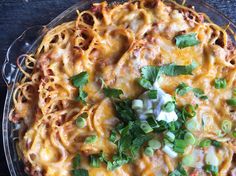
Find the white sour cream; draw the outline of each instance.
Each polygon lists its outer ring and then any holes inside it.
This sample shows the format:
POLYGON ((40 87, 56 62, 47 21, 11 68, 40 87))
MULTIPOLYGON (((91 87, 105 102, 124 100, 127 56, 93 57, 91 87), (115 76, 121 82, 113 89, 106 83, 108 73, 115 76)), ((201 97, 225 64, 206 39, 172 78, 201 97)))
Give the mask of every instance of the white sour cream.
POLYGON ((170 112, 166 112, 162 110, 162 105, 170 101, 173 101, 172 96, 164 92, 161 88, 159 88, 158 84, 154 84, 153 89, 157 91, 157 98, 155 99, 149 99, 148 95, 148 91, 143 94, 139 97, 143 102, 143 108, 138 110, 137 112, 139 115, 140 120, 144 120, 148 117, 147 116, 146 114, 150 113, 154 114, 155 117, 157 121, 161 121, 162 120, 168 123, 173 122, 171 121, 176 121, 178 118, 177 113, 176 115, 175 111, 170 112))

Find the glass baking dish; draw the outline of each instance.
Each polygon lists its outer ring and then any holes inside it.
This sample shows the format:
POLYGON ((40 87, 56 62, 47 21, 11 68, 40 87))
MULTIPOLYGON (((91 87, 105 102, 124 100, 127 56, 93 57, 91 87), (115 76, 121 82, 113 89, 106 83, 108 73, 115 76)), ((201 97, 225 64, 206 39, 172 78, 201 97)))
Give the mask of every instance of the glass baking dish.
MULTIPOLYGON (((33 53, 37 48, 46 32, 52 28, 58 25, 76 18, 76 10, 84 10, 89 8, 93 3, 97 2, 101 2, 101 0, 82 0, 65 11, 58 16, 52 21, 48 25, 42 26, 36 26, 29 28, 20 36, 16 39, 8 49, 4 63, 2 67, 2 75, 5 82, 8 88, 5 101, 3 116, 2 126, 3 142, 6 159, 9 170, 11 176, 22 176, 27 175, 24 170, 24 166, 17 153, 18 128, 19 129, 21 124, 14 124, 8 120, 9 115, 12 105, 12 95, 16 82, 19 81, 22 75, 16 65, 16 61, 18 57, 26 53, 33 53)), ((228 26, 229 32, 231 36, 233 43, 236 44, 234 36, 231 32, 236 32, 236 27, 231 20, 204 2, 200 0, 187 0, 185 5, 191 5, 195 7, 196 11, 204 13, 208 15, 213 22, 221 26, 228 26)), ((107 0, 108 3, 123 2, 124 0, 115 1, 113 0, 107 0)), ((181 0, 177 1, 177 2, 181 3, 181 0)))

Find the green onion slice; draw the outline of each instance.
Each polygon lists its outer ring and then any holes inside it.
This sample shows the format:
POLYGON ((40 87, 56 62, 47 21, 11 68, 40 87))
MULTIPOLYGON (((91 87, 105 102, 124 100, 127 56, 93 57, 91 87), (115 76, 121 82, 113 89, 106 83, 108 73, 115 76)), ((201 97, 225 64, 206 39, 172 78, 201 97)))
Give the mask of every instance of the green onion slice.
POLYGON ((236 98, 230 98, 232 99, 227 99, 226 101, 228 105, 232 106, 236 106, 236 98))
POLYGON ((161 144, 160 141, 156 140, 157 139, 153 139, 149 141, 148 142, 148 146, 155 150, 160 149, 161 148, 161 144))
POLYGON ((85 139, 85 143, 89 144, 92 143, 96 142, 97 138, 97 136, 96 135, 92 135, 90 136, 85 139))
POLYGON ((188 132, 186 133, 185 133, 184 137, 184 141, 188 144, 193 145, 195 142, 196 141, 194 135, 192 133, 188 132))
POLYGON ((153 131, 153 130, 149 124, 147 123, 149 122, 143 121, 142 121, 140 125, 140 127, 145 133, 149 133, 153 131))
POLYGON ((139 109, 142 109, 143 107, 143 101, 139 99, 136 99, 132 101, 132 109, 137 109, 135 110, 139 109))
POLYGON ((149 147, 147 147, 146 149, 145 147, 144 154, 150 157, 154 155, 154 151, 153 148, 149 147))
POLYGON ((175 107, 175 102, 173 101, 169 101, 163 105, 162 106, 162 110, 166 112, 170 112, 174 111, 175 107))
POLYGON ((85 127, 87 123, 86 119, 82 117, 78 117, 76 120, 76 126, 80 128, 84 128, 85 127))
POLYGON ((194 164, 195 160, 193 156, 194 155, 188 155, 184 156, 182 160, 182 164, 186 166, 192 166, 194 164))
POLYGON ((223 120, 221 124, 221 128, 223 132, 228 133, 230 133, 232 128, 232 122, 228 120, 223 120))
POLYGON ((175 158, 179 155, 174 151, 173 150, 173 149, 166 145, 161 149, 166 153, 166 154, 172 158, 175 158))
POLYGON ((212 141, 209 139, 206 139, 202 140, 199 144, 200 147, 209 147, 211 145, 212 141))
POLYGON ((169 131, 167 132, 166 132, 164 136, 165 136, 165 138, 171 142, 174 142, 175 138, 175 137, 174 133, 173 133, 169 131))

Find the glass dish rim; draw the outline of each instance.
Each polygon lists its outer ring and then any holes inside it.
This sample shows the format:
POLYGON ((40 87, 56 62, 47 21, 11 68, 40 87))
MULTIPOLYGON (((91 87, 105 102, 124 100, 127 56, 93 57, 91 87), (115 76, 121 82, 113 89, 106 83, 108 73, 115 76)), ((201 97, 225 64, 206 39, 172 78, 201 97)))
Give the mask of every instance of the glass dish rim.
MULTIPOLYGON (((15 84, 15 79, 18 75, 19 70, 18 69, 17 71, 15 64, 11 65, 13 70, 15 66, 16 72, 15 74, 10 75, 10 79, 8 81, 6 78, 6 70, 7 64, 11 64, 12 61, 10 57, 10 53, 12 48, 17 41, 22 39, 27 32, 33 31, 36 32, 34 30, 38 31, 39 29, 40 33, 36 39, 27 49, 27 53, 33 51, 47 31, 53 27, 54 27, 66 21, 67 20, 63 20, 68 16, 70 16, 78 9, 83 8, 83 6, 88 6, 92 4, 97 2, 101 2, 101 0, 83 0, 77 3, 76 3, 61 13, 59 15, 46 25, 42 26, 34 26, 25 30, 10 46, 7 51, 7 52, 4 63, 2 67, 2 73, 4 80, 8 86, 4 105, 2 121, 2 134, 4 151, 8 168, 11 176, 17 176, 18 174, 15 167, 13 163, 13 159, 11 153, 12 151, 10 150, 9 141, 11 137, 9 135, 9 130, 11 123, 8 119, 11 108, 10 108, 12 101, 12 94, 14 90, 15 84)), ((217 10, 213 7, 207 3, 202 0, 198 0, 198 4, 203 7, 207 9, 216 16, 223 18, 223 20, 229 23, 233 31, 236 32, 236 25, 234 22, 221 12, 217 10)), ((118 0, 116 1, 112 0, 108 0, 108 3, 120 2, 124 2, 124 0, 118 0)), ((187 0, 187 3, 192 4, 193 0, 187 0)))

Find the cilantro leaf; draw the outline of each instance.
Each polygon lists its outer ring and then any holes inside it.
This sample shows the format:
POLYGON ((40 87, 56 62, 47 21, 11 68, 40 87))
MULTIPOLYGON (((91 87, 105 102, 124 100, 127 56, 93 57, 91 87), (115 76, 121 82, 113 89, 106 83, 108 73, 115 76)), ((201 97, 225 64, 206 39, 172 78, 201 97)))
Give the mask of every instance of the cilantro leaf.
POLYGON ((152 139, 154 137, 151 135, 139 135, 141 136, 137 136, 132 142, 132 145, 130 146, 130 150, 133 157, 136 157, 142 145, 146 142, 152 139))
POLYGON ((156 99, 157 97, 157 90, 149 90, 147 94, 148 98, 152 99, 156 99))
POLYGON ((148 80, 143 78, 139 78, 138 81, 138 82, 140 85, 141 86, 146 89, 151 89, 152 88, 152 84, 154 83, 152 83, 148 80))
POLYGON ((79 88, 79 92, 77 97, 76 98, 77 101, 80 101, 84 104, 86 104, 86 101, 85 100, 88 94, 84 91, 83 92, 82 88, 83 87, 79 88))
POLYGON ((209 98, 205 95, 203 90, 199 88, 193 88, 184 83, 180 83, 177 87, 175 91, 178 95, 182 96, 189 92, 189 91, 193 91, 193 92, 196 97, 201 99, 204 100, 208 99, 209 98))
POLYGON ((114 103, 118 118, 120 118, 123 122, 128 123, 128 122, 136 119, 136 116, 134 110, 132 108, 132 101, 130 100, 121 100, 114 102, 114 103))
POLYGON ((110 141, 114 143, 115 143, 117 139, 117 135, 115 130, 112 130, 110 135, 109 140, 110 141))
POLYGON ((72 164, 74 169, 76 169, 79 165, 80 167, 81 158, 79 154, 77 154, 74 158, 72 164))
POLYGON ((124 93, 123 92, 121 89, 117 89, 108 87, 104 87, 106 88, 103 88, 103 91, 106 97, 115 98, 119 98, 120 95, 124 93))
POLYGON ((119 153, 121 153, 127 149, 128 149, 131 144, 132 140, 131 142, 132 136, 128 134, 129 135, 126 135, 120 138, 120 140, 118 142, 118 149, 119 153))
POLYGON ((82 72, 72 77, 71 78, 73 85, 73 86, 78 87, 76 88, 82 87, 88 83, 88 74, 85 70, 84 72, 82 72))
POLYGON ((101 158, 100 154, 96 154, 98 155, 95 154, 94 155, 90 155, 89 158, 90 166, 97 168, 100 167, 100 163, 101 159, 100 156, 101 158))
POLYGON ((146 66, 141 68, 141 74, 143 79, 144 77, 144 79, 149 81, 152 84, 154 84, 155 81, 159 79, 161 75, 160 68, 161 67, 153 66, 146 66))
POLYGON ((121 155, 114 155, 113 157, 113 161, 108 161, 107 164, 107 169, 109 170, 113 170, 123 165, 128 163, 130 160, 130 159, 127 155, 123 154, 121 155))
POLYGON ((198 65, 195 61, 190 64, 185 66, 173 64, 165 65, 161 67, 161 72, 166 75, 169 76, 187 75, 192 75, 192 71, 196 68, 197 68, 198 65))
POLYGON ((204 93, 204 91, 198 88, 193 88, 192 90, 195 96, 203 100, 209 99, 208 98, 204 93))
POLYGON ((192 75, 192 71, 199 65, 195 62, 192 62, 191 64, 183 66, 182 65, 170 64, 165 65, 161 66, 146 66, 141 68, 141 77, 138 81, 140 85, 146 89, 151 89, 153 84, 158 80, 162 74, 169 76, 188 75, 192 75))
POLYGON ((224 78, 216 78, 214 81, 214 85, 216 89, 222 89, 226 88, 227 84, 226 79, 224 78))
POLYGON ((72 170, 72 176, 89 176, 88 170, 84 169, 79 169, 75 170, 72 170))
POLYGON ((201 42, 197 39, 197 36, 196 38, 197 33, 191 33, 189 34, 185 34, 176 36, 175 38, 176 46, 181 49, 184 48, 197 45, 201 42))
POLYGON ((85 71, 80 73, 79 74, 72 77, 71 78, 73 86, 74 86, 79 89, 78 94, 77 98, 76 96, 76 101, 80 101, 84 104, 86 104, 86 101, 85 100, 88 94, 84 91, 82 90, 84 85, 86 85, 88 82, 88 73, 85 71))

